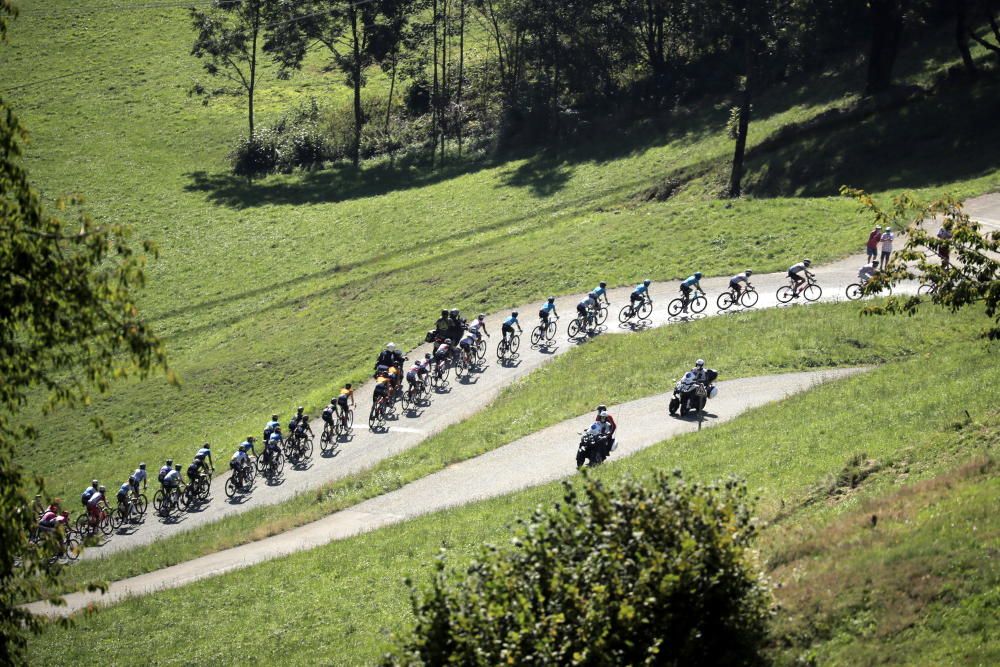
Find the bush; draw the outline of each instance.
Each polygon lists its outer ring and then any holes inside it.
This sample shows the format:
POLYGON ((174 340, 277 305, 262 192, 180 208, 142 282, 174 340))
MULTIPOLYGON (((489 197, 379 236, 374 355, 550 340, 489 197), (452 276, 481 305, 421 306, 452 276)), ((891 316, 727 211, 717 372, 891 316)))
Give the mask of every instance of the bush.
POLYGON ((241 176, 254 177, 276 172, 289 173, 297 168, 308 169, 321 168, 324 162, 333 158, 333 152, 320 127, 322 113, 314 98, 308 103, 282 116, 275 125, 263 127, 252 137, 241 137, 237 145, 228 156, 234 173, 241 176))
POLYGON ((630 480, 611 490, 587 477, 578 492, 567 482, 563 503, 536 511, 529 521, 520 523, 508 548, 487 547, 463 574, 448 573, 443 553, 428 591, 412 593, 416 628, 396 654, 385 656, 386 665, 601 664, 724 665, 760 663, 769 615, 769 593, 750 562, 748 547, 755 534, 745 484, 731 479, 720 485, 691 484, 661 473, 648 483, 630 480))

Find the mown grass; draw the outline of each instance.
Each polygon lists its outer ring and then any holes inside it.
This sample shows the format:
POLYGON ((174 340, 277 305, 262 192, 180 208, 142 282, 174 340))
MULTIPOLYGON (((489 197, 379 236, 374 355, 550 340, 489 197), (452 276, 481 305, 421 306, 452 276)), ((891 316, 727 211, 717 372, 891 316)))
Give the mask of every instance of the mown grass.
POLYGON ((761 311, 703 320, 686 326, 670 326, 624 336, 603 336, 563 356, 507 389, 484 411, 435 435, 411 450, 388 458, 367 471, 355 474, 280 504, 257 509, 97 561, 85 561, 66 571, 63 591, 77 588, 94 579, 116 580, 175 564, 198 556, 272 535, 398 488, 435 471, 503 445, 546 426, 585 413, 601 402, 613 404, 671 390, 673 379, 701 355, 722 372, 722 379, 837 366, 876 365, 908 358, 960 339, 973 340, 981 327, 978 315, 966 312, 956 317, 930 307, 911 319, 860 317, 857 304, 839 303, 789 309, 761 311))
MULTIPOLYGON (((11 85, 92 63, 109 69, 13 92, 10 99, 34 134, 27 164, 46 196, 81 190, 97 219, 130 221, 162 247, 141 302, 147 315, 167 340, 171 361, 184 383, 179 391, 158 380, 119 386, 84 410, 67 410, 44 418, 32 407, 23 417, 42 424, 40 440, 21 446, 18 461, 47 479, 49 492, 69 496, 94 476, 115 483, 139 462, 181 456, 206 439, 222 448, 260 427, 261 416, 303 403, 313 410, 342 382, 362 378, 372 350, 387 339, 415 343, 440 305, 491 310, 553 292, 576 291, 600 278, 622 285, 642 275, 663 279, 686 275, 694 265, 712 275, 751 265, 758 271, 781 268, 804 253, 821 262, 857 248, 866 226, 848 202, 833 198, 750 200, 726 203, 690 198, 662 204, 628 205, 631 196, 676 168, 726 159, 732 147, 723 130, 727 110, 721 107, 683 114, 560 152, 499 163, 458 164, 440 171, 373 163, 359 173, 340 167, 312 173, 275 176, 250 185, 225 175, 224 153, 243 126, 241 103, 202 104, 186 95, 200 65, 187 55, 191 36, 183 9, 85 13, 63 20, 42 19, 31 12, 71 4, 24 2, 9 47, 0 52, 11 85), (112 446, 101 445, 87 420, 99 414, 119 436, 112 446)), ((812 97, 787 89, 769 97, 752 129, 751 143, 853 96, 850 78, 827 78, 812 97)), ((321 73, 318 59, 290 82, 265 78, 258 106, 262 124, 310 94, 342 95, 345 88, 321 73)), ((986 190, 998 182, 994 173, 960 184, 969 192, 986 190)))
MULTIPOLYGON (((1000 423, 995 407, 1000 401, 1000 389, 995 382, 995 350, 974 336, 972 320, 947 332, 943 326, 910 326, 911 320, 886 320, 918 339, 907 358, 889 362, 867 374, 824 385, 706 431, 683 436, 602 467, 595 473, 609 482, 623 475, 643 476, 656 469, 681 468, 691 479, 713 479, 732 472, 746 477, 760 497, 760 513, 786 524, 801 516, 820 524, 854 509, 867 498, 941 472, 983 449, 982 440, 962 434, 1000 423), (815 503, 815 492, 859 453, 879 463, 879 469, 851 493, 835 501, 815 503)), ((505 526, 539 503, 555 502, 560 496, 559 484, 549 485, 440 513, 179 589, 133 600, 80 619, 66 643, 47 633, 32 645, 32 659, 40 663, 92 659, 96 654, 113 661, 138 652, 170 659, 164 651, 177 637, 191 632, 200 640, 176 660, 233 662, 247 653, 297 664, 319 661, 356 664, 372 663, 391 645, 391 633, 404 630, 409 617, 405 576, 425 577, 441 544, 448 545, 455 566, 467 562, 484 542, 505 542, 505 526)), ((621 344, 653 337, 646 335, 621 339, 621 344)))

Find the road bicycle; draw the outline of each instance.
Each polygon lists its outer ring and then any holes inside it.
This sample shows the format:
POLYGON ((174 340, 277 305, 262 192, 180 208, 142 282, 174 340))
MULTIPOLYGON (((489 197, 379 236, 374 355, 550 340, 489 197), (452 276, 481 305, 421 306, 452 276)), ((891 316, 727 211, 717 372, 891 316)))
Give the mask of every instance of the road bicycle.
POLYGON ((137 523, 143 521, 148 507, 148 501, 146 496, 142 493, 137 494, 130 492, 127 497, 125 503, 119 503, 116 509, 123 523, 137 523))
POLYGON ((233 469, 231 474, 225 485, 225 493, 227 497, 233 498, 237 492, 246 493, 252 487, 256 474, 256 468, 252 463, 248 463, 233 469))
MULTIPOLYGON (((808 301, 813 302, 818 300, 822 295, 822 290, 813 277, 808 277, 806 285, 804 289, 799 293, 808 301)), ((788 284, 779 287, 776 293, 777 300, 781 303, 787 303, 796 297, 796 284, 789 276, 788 284)))
POLYGON ((176 512, 186 511, 188 506, 189 496, 182 482, 180 485, 166 489, 161 486, 154 495, 153 503, 154 509, 160 516, 167 517, 176 512))
POLYGON ((284 465, 284 455, 280 448, 276 448, 271 451, 269 457, 267 450, 256 460, 255 465, 257 472, 261 474, 271 482, 282 474, 284 465))
POLYGON ((210 478, 206 475, 200 474, 192 481, 186 485, 182 493, 182 509, 186 510, 191 505, 198 503, 208 501, 210 493, 210 478))
POLYGON ((620 324, 628 324, 634 317, 639 321, 648 319, 651 315, 653 303, 650 297, 645 296, 637 307, 632 302, 621 307, 618 317, 620 324))
POLYGON ((497 347, 497 357, 499 362, 508 362, 513 360, 517 355, 520 343, 520 335, 512 331, 509 336, 501 339, 497 347))
POLYGON ((937 292, 938 288, 937 283, 930 282, 928 283, 923 283, 918 287, 917 294, 921 296, 928 295, 933 295, 937 292))
POLYGON ((291 444, 286 454, 287 460, 294 465, 296 465, 308 460, 312 457, 314 450, 313 438, 306 432, 300 433, 296 433, 294 437, 289 439, 291 444))
POLYGON ((547 320, 540 320, 539 324, 532 330, 530 337, 531 343, 533 347, 537 347, 543 343, 550 343, 555 337, 557 330, 556 321, 558 317, 551 317, 547 320))
POLYGON ((599 308, 595 311, 594 318, 595 325, 598 327, 602 326, 606 321, 608 317, 609 312, 607 303, 599 302, 599 308))
POLYGON ((60 560, 72 562, 77 560, 83 549, 82 538, 71 526, 65 524, 52 528, 42 528, 36 526, 29 537, 29 544, 38 549, 45 549, 51 553, 47 563, 52 564, 60 560))
POLYGON ((582 333, 593 330, 597 326, 596 313, 589 313, 586 315, 579 315, 569 322, 567 332, 568 336, 571 340, 577 338, 582 333))
POLYGON ((96 517, 92 516, 89 509, 77 517, 75 526, 78 533, 84 538, 95 535, 99 532, 105 536, 109 536, 122 525, 121 517, 109 507, 106 503, 102 502, 98 508, 96 517))
MULTIPOLYGON (((864 290, 866 283, 859 283, 861 282, 848 285, 845 291, 846 297, 850 300, 857 300, 864 296, 864 290)), ((884 293, 886 295, 892 295, 892 290, 891 285, 886 284, 881 289, 880 293, 884 293)))
POLYGON ((442 388, 448 385, 448 380, 450 373, 450 364, 448 359, 436 359, 430 377, 432 387, 436 389, 442 388))
POLYGON ((759 296, 755 288, 748 283, 741 291, 738 296, 735 290, 731 287, 725 291, 721 293, 717 299, 717 305, 720 311, 725 311, 737 304, 745 308, 751 308, 758 302, 759 296))
POLYGON ((707 306, 707 300, 704 294, 701 290, 696 288, 692 291, 691 295, 687 296, 683 295, 670 301, 668 305, 668 312, 671 317, 677 317, 683 312, 689 311, 696 314, 703 312, 707 306))
POLYGON ((371 408, 369 418, 369 428, 373 431, 380 430, 385 428, 389 409, 389 400, 387 396, 379 396, 371 408))

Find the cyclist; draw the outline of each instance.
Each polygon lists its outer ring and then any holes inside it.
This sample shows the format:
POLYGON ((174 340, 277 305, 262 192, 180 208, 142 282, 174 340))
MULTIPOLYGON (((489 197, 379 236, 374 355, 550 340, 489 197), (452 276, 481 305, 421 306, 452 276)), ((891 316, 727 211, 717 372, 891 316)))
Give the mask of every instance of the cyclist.
POLYGON ((299 439, 304 439, 306 435, 313 436, 309 422, 309 418, 308 415, 304 415, 298 422, 293 433, 299 439))
POLYGON ((555 296, 550 296, 542 306, 539 311, 539 317, 542 323, 543 328, 548 326, 550 316, 554 316, 558 320, 558 315, 555 304, 555 296))
POLYGON ((195 459, 200 462, 203 468, 209 473, 214 472, 214 463, 212 459, 210 447, 210 443, 205 443, 202 448, 199 449, 195 456, 195 459), (207 464, 205 463, 207 459, 207 464))
POLYGON ((606 292, 606 282, 601 281, 598 286, 591 293, 594 297, 599 306, 603 300, 604 305, 610 305, 606 292))
POLYGON ((481 313, 468 327, 468 331, 473 334, 477 343, 484 333, 488 338, 490 335, 486 329, 485 320, 485 314, 481 313))
POLYGON ((116 497, 117 501, 119 505, 126 505, 128 501, 128 496, 131 491, 132 487, 130 482, 127 481, 122 484, 117 492, 116 497))
POLYGON ((174 465, 172 459, 167 459, 164 465, 160 469, 158 473, 158 481, 162 484, 163 481, 166 474, 172 470, 174 465))
POLYGON ((873 260, 871 264, 866 264, 861 267, 858 272, 858 278, 862 285, 868 282, 871 278, 878 270, 878 260, 873 260))
POLYGON ((636 286, 630 295, 630 304, 633 311, 637 308, 636 303, 639 302, 643 302, 649 298, 648 288, 651 283, 651 279, 646 279, 640 284, 636 285, 636 286))
POLYGON ((793 297, 798 298, 806 285, 806 279, 798 274, 803 273, 810 279, 814 278, 813 274, 808 271, 808 267, 812 264, 810 259, 804 259, 804 260, 791 266, 788 270, 788 276, 793 282, 793 297))
POLYGON ((577 304, 577 311, 579 316, 585 320, 587 327, 591 325, 593 321, 595 312, 597 305, 592 293, 586 296, 582 301, 577 304))
POLYGON ((47 508, 42 510, 38 523, 38 528, 43 531, 48 532, 54 531, 60 523, 60 519, 64 516, 68 519, 68 512, 61 512, 60 501, 57 497, 47 508))
POLYGON ((145 491, 147 484, 147 478, 146 465, 143 461, 129 478, 129 482, 132 488, 134 495, 138 496, 139 492, 139 484, 141 481, 143 490, 145 491))
POLYGON ((273 414, 270 421, 266 423, 263 433, 263 440, 265 443, 269 441, 272 434, 276 429, 280 429, 279 415, 273 414))
POLYGON ((393 365, 387 369, 387 375, 390 381, 391 388, 394 392, 398 389, 399 385, 399 371, 397 366, 393 365))
POLYGON ((100 520, 100 516, 105 499, 106 487, 102 485, 92 494, 86 504, 87 510, 91 520, 91 525, 96 525, 100 520))
POLYGON ((523 333, 523 332, 517 318, 519 314, 518 311, 512 311, 511 315, 505 319, 502 325, 502 333, 503 339, 506 343, 513 333, 513 329, 516 325, 519 334, 523 333))
POLYGON ((256 458, 257 454, 255 448, 255 437, 251 436, 247 436, 243 443, 240 443, 247 445, 247 449, 251 451, 256 458))
POLYGON ((279 426, 275 431, 271 433, 269 440, 265 443, 263 455, 263 460, 265 464, 269 464, 275 454, 280 452, 282 440, 279 426))
POLYGON ((236 452, 231 457, 229 464, 231 469, 238 475, 238 479, 242 480, 245 474, 246 468, 250 463, 249 457, 247 454, 247 443, 245 442, 240 444, 236 452))
POLYGON ((461 352, 464 356, 466 363, 471 366, 476 355, 472 348, 475 343, 475 336, 470 329, 459 342, 459 347, 461 352))
POLYGON ((703 274, 699 271, 697 271, 692 275, 690 276, 681 283, 680 288, 683 295, 683 299, 685 304, 684 308, 686 309, 691 300, 690 297, 693 288, 695 288, 701 291, 700 280, 703 274))
POLYGON ((408 371, 406 377, 411 394, 415 388, 422 391, 425 377, 429 372, 430 356, 429 352, 424 359, 418 359, 408 371))
POLYGON ((745 283, 749 288, 749 279, 752 274, 752 270, 747 268, 744 272, 734 275, 729 282, 729 288, 735 294, 735 299, 739 299, 744 289, 741 283, 745 283))
POLYGON ((95 479, 91 481, 90 486, 85 489, 81 496, 81 502, 84 507, 87 507, 89 501, 94 494, 97 493, 99 486, 99 481, 95 479))
POLYGON ((434 353, 434 356, 436 367, 440 367, 447 362, 452 355, 452 339, 447 338, 437 349, 434 353))
POLYGON ((324 407, 321 413, 321 418, 324 423, 332 429, 334 426, 334 417, 337 412, 337 406, 336 408, 337 398, 335 397, 330 400, 328 405, 324 407))
POLYGON ((381 373, 376 375, 375 385, 373 393, 373 404, 377 404, 381 397, 389 398, 390 381, 387 374, 381 373))
POLYGON ((194 458, 187 468, 187 474, 189 481, 189 483, 194 484, 202 477, 208 477, 203 470, 206 464, 202 460, 194 458))
POLYGON ((176 464, 162 479, 162 485, 166 494, 168 494, 175 489, 179 490, 183 483, 180 472, 181 466, 180 464, 176 464))
POLYGON ((346 423, 348 412, 348 404, 350 401, 350 407, 354 408, 355 404, 354 392, 351 383, 346 383, 344 387, 340 391, 338 396, 336 399, 336 404, 340 411, 340 416, 343 422, 346 423))

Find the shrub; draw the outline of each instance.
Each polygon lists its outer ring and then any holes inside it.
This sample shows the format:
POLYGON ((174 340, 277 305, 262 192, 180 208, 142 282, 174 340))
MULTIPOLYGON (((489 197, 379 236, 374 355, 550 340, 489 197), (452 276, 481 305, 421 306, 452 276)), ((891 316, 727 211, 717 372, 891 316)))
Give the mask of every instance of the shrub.
POLYGON ((228 156, 234 173, 241 176, 253 177, 276 172, 289 173, 297 168, 308 169, 321 168, 325 161, 332 159, 332 150, 321 129, 322 113, 314 98, 309 102, 284 115, 272 126, 267 126, 256 131, 253 137, 242 137, 228 156))
POLYGON ((749 558, 748 547, 755 533, 745 485, 733 479, 717 485, 687 484, 677 472, 672 476, 659 473, 648 484, 629 479, 612 490, 586 477, 578 491, 567 482, 563 502, 548 509, 538 508, 529 521, 520 521, 508 548, 486 547, 462 574, 448 571, 443 553, 428 591, 413 591, 415 630, 395 654, 386 656, 384 664, 409 665, 588 664, 729 665, 762 663, 760 651, 766 636, 770 596, 749 558))

